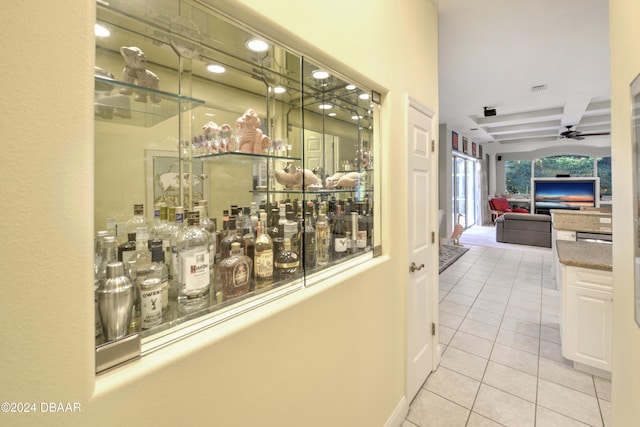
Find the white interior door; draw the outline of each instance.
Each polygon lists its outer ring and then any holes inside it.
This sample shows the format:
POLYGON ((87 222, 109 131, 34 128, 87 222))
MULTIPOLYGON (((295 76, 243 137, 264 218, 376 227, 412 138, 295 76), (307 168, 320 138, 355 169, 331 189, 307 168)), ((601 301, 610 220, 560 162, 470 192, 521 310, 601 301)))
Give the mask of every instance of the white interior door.
POLYGON ((437 209, 437 192, 434 188, 433 173, 435 153, 432 152, 432 141, 434 137, 432 129, 434 114, 425 107, 418 106, 413 100, 409 100, 408 123, 408 201, 409 201, 407 222, 408 226, 407 270, 407 313, 408 317, 407 354, 407 400, 411 401, 433 368, 433 359, 435 336, 431 333, 434 315, 434 293, 433 278, 435 265, 433 261, 435 244, 435 213, 437 209))

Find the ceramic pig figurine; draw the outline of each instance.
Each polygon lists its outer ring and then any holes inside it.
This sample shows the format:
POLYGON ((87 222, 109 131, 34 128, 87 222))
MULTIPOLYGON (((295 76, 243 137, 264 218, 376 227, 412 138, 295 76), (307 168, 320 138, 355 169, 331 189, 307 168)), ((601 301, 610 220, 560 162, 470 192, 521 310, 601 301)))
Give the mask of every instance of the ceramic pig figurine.
POLYGON ((350 172, 343 175, 336 183, 336 188, 345 189, 354 189, 357 185, 360 179, 360 172, 350 172))
POLYGON ((329 189, 336 188, 336 185, 339 179, 343 176, 344 176, 344 173, 338 172, 331 176, 326 178, 326 187, 329 189))
POLYGON ((274 174, 276 181, 285 187, 285 189, 297 189, 308 188, 312 186, 316 188, 321 185, 320 179, 310 170, 306 169, 302 170, 301 168, 292 165, 288 165, 283 171, 275 170, 274 174))
POLYGON ((248 109, 238 120, 237 123, 240 130, 239 146, 238 151, 247 153, 264 154, 264 150, 271 144, 271 140, 263 134, 261 129, 259 129, 261 122, 256 112, 252 109, 248 109))
MULTIPOLYGON (((157 75, 147 69, 147 62, 145 54, 137 47, 127 47, 123 46, 120 50, 125 62, 122 79, 124 82, 156 90, 159 90, 159 79, 157 75)), ((138 91, 135 100, 139 102, 146 102, 147 97, 146 92, 138 91)), ((156 94, 151 94, 151 101, 155 103, 160 103, 160 97, 156 94)), ((127 95, 132 93, 132 88, 122 88, 119 93, 127 95)))

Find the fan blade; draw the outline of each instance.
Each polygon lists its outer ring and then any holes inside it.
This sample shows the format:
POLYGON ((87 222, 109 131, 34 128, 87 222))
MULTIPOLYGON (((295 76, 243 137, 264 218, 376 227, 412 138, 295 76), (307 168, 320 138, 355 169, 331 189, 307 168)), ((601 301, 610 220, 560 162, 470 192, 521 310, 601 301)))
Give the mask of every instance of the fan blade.
POLYGON ((602 132, 600 133, 581 133, 582 136, 593 136, 606 135, 610 135, 610 132, 602 132))
POLYGON ((575 135, 570 137, 571 139, 580 140, 586 139, 584 137, 579 134, 577 134, 575 135))

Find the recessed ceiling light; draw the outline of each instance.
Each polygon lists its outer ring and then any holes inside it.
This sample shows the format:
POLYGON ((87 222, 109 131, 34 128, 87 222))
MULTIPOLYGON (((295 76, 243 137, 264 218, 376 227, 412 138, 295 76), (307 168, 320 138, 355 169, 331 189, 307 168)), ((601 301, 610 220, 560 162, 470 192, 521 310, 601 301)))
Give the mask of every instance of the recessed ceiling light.
POLYGON ((249 40, 247 43, 247 47, 251 50, 255 52, 262 52, 267 51, 269 47, 268 43, 263 40, 254 38, 254 39, 249 40))
POLYGON ((94 28, 95 36, 101 38, 108 37, 111 35, 111 31, 106 27, 100 24, 96 23, 94 28))
POLYGON ((320 80, 326 79, 329 77, 329 73, 327 71, 321 70, 314 70, 312 73, 313 78, 320 80))
POLYGON ((371 97, 370 96, 368 93, 362 93, 359 95, 359 99, 363 100, 367 100, 371 97))
POLYGON ((207 71, 218 74, 224 73, 227 70, 222 65, 216 64, 208 64, 206 67, 207 71))
POLYGON ((325 110, 330 109, 333 107, 331 104, 321 104, 320 106, 319 104, 319 109, 325 110))
POLYGON ((356 86, 352 84, 350 84, 346 86, 345 89, 348 90, 352 90, 356 89, 356 86))
POLYGON ((355 115, 355 114, 351 116, 351 119, 355 120, 362 119, 363 117, 359 115, 355 115))
POLYGON ((286 88, 285 88, 281 86, 277 86, 273 88, 274 93, 277 94, 281 94, 286 92, 286 88))
POLYGON ((334 112, 331 112, 327 114, 329 115, 327 116, 334 117, 336 116, 336 113, 334 112))

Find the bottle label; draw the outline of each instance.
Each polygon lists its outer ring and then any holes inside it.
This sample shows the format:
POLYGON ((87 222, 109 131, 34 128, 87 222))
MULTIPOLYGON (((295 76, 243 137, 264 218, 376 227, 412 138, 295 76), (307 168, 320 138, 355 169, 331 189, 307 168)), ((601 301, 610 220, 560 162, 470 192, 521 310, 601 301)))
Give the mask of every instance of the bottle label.
POLYGON ((334 249, 335 247, 335 252, 346 252, 348 247, 348 243, 351 241, 345 237, 336 237, 334 241, 335 244, 334 249))
POLYGON ((281 269, 290 269, 297 268, 299 265, 299 261, 294 261, 296 262, 282 263, 277 262, 274 264, 276 268, 281 269))
POLYGON ((140 294, 141 302, 141 329, 147 329, 159 325, 162 320, 162 289, 158 286, 157 288, 141 290, 140 294))
POLYGON ((362 249, 366 248, 367 238, 367 232, 365 231, 358 231, 357 234, 356 247, 362 249))
POLYGON ((207 251, 199 251, 181 255, 182 261, 181 265, 182 269, 181 279, 186 291, 193 291, 208 287, 210 283, 209 258, 209 255, 207 251))
POLYGON ((249 277, 249 268, 247 263, 241 262, 234 267, 233 272, 233 287, 245 287, 248 285, 249 277))
POLYGON ((267 278, 272 277, 273 273, 273 252, 269 250, 260 253, 255 255, 255 271, 256 277, 263 278, 267 278))

